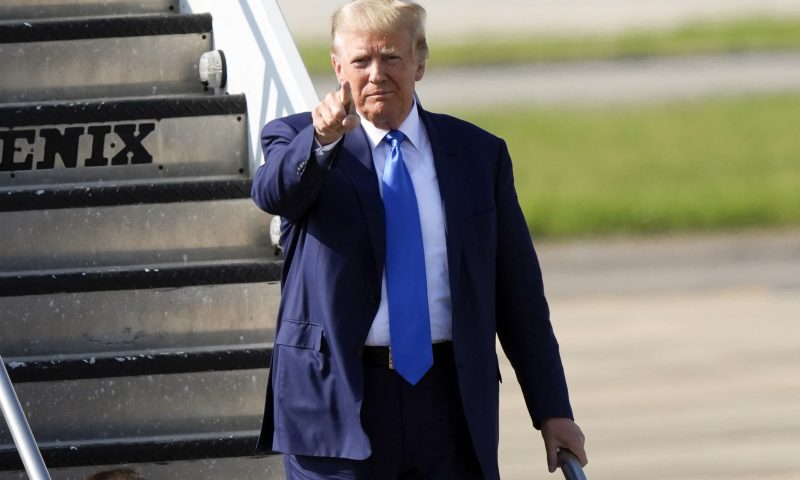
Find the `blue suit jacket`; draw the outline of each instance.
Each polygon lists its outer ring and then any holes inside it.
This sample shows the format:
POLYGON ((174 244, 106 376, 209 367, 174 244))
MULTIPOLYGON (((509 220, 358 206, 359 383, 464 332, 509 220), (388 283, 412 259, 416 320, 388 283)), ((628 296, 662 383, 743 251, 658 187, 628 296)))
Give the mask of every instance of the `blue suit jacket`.
MULTIPOLYGON (((314 131, 310 114, 304 113, 272 121, 261 132, 266 162, 255 174, 252 195, 259 208, 282 217, 282 242, 285 258, 282 280, 282 296, 259 449, 295 454, 365 459, 371 454, 369 441, 359 423, 363 389, 363 370, 360 354, 379 304, 385 253, 384 212, 368 140, 361 127, 346 135, 334 152, 330 166, 320 165, 311 153, 314 131)), ((476 453, 487 479, 499 479, 497 462, 499 370, 494 341, 497 334, 519 380, 534 426, 549 417, 572 417, 558 346, 552 330, 537 257, 515 192, 510 158, 504 141, 475 126, 452 117, 419 111, 430 139, 443 203, 452 300, 453 344, 462 401, 476 453)))

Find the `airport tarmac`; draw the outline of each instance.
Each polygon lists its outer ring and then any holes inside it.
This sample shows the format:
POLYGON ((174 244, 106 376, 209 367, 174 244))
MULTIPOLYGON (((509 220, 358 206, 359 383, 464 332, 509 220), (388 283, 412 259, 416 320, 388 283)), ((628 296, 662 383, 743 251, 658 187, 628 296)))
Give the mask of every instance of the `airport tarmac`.
MULTIPOLYGON (((586 434, 590 464, 585 471, 589 480, 778 480, 800 480, 800 313, 800 231, 770 231, 733 234, 697 235, 643 239, 612 239, 539 245, 539 251, 551 306, 553 325, 559 339, 577 421, 586 434)), ((501 387, 501 471, 503 480, 562 478, 548 475, 540 435, 531 427, 520 392, 507 361, 501 356, 503 383, 501 387)))

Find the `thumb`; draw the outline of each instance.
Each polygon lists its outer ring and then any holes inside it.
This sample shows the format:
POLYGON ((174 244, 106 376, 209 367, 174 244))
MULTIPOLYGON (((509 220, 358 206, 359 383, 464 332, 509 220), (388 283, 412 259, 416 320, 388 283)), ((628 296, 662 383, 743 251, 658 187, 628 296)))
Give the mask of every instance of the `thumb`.
POLYGON ((345 117, 346 118, 342 121, 342 125, 346 133, 351 131, 360 125, 360 116, 351 113, 345 117))
POLYGON ((549 472, 551 473, 555 472, 558 466, 558 461, 557 456, 558 448, 551 443, 545 444, 547 463, 549 472))

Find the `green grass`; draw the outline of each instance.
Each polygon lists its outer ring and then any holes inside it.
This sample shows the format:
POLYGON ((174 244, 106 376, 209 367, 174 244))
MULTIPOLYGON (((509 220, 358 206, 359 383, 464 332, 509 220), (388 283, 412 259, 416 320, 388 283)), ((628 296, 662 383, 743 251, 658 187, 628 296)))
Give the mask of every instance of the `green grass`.
POLYGON ((463 112, 459 114, 506 139, 512 155, 519 197, 531 230, 539 236, 561 237, 627 232, 661 232, 770 226, 800 225, 800 136, 796 133, 800 120, 800 96, 782 95, 599 109, 531 109, 463 112))
MULTIPOLYGON (((763 18, 711 23, 695 23, 671 30, 657 31, 635 31, 616 34, 573 37, 542 36, 534 37, 482 37, 456 40, 441 44, 432 43, 429 68, 440 68, 482 65, 512 64, 593 59, 605 59, 752 51, 796 49, 800 47, 800 18, 774 19, 763 18)), ((310 73, 315 74, 328 73, 331 69, 328 43, 311 42, 299 44, 301 54, 310 73)))

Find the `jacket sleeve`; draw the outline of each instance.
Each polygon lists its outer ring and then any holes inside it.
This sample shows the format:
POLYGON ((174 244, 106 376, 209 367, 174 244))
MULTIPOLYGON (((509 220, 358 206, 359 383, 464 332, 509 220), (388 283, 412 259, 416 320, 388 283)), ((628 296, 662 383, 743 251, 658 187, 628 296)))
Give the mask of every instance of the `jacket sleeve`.
POLYGON ((314 155, 314 130, 308 114, 304 114, 308 121, 303 121, 300 115, 272 121, 263 128, 261 134, 261 142, 265 163, 259 167, 253 179, 252 198, 259 208, 271 214, 280 216, 292 222, 302 216, 317 199, 325 178, 330 172, 330 163, 336 152, 331 152, 327 155, 314 155))
POLYGON ((573 417, 568 396, 567 387, 558 345, 549 317, 549 308, 545 297, 541 271, 528 227, 519 204, 514 185, 511 161, 507 148, 503 145, 496 180, 497 236, 498 240, 496 265, 497 271, 496 300, 497 330, 500 342, 515 371, 534 425, 539 429, 543 420, 554 417, 573 417))

